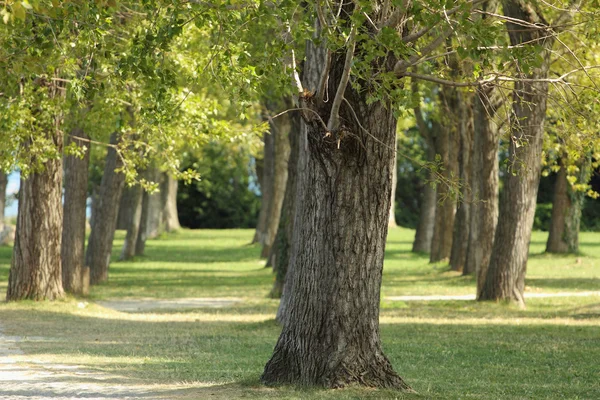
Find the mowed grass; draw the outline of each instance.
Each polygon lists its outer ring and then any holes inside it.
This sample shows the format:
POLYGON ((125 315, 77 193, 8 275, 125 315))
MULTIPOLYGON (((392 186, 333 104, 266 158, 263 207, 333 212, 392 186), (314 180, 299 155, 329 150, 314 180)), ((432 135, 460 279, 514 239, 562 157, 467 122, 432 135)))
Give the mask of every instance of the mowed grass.
MULTIPOLYGON (((82 299, 70 299, 60 302, 28 302, 0 304, 0 321, 5 334, 22 337, 21 347, 27 356, 49 363, 80 365, 84 368, 149 384, 179 384, 183 389, 173 398, 357 399, 431 398, 440 399, 528 399, 549 398, 600 399, 600 296, 530 299, 524 311, 512 305, 466 301, 400 302, 382 301, 381 330, 384 349, 396 369, 417 391, 417 395, 405 395, 399 392, 356 388, 333 390, 266 388, 260 385, 259 377, 277 339, 280 328, 273 320, 278 301, 265 298, 273 281, 272 274, 258 258, 260 248, 247 245, 253 234, 248 230, 204 231, 182 231, 147 243, 147 255, 132 262, 112 262, 109 283, 93 288, 88 304, 83 308, 82 299), (134 298, 177 298, 181 297, 237 297, 245 300, 228 308, 132 313, 117 312, 94 304, 95 300, 134 298)), ((381 296, 474 293, 474 280, 449 271, 445 264, 430 265, 427 256, 410 253, 413 231, 398 228, 390 231, 381 296)), ((543 254, 546 233, 535 233, 532 242, 527 284, 528 292, 571 292, 600 290, 600 234, 582 233, 580 256, 549 256, 543 254)), ((0 291, 5 292, 11 249, 0 248, 0 291)), ((118 233, 112 259, 118 258, 123 236, 118 233)))

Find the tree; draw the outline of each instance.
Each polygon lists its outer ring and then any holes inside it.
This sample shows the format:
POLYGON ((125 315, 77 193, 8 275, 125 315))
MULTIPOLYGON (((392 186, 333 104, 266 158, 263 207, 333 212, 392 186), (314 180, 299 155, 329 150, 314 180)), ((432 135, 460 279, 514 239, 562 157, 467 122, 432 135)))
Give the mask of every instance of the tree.
POLYGON ((255 234, 251 243, 259 243, 263 245, 265 243, 269 212, 272 202, 274 178, 275 141, 274 136, 269 132, 263 135, 264 148, 261 168, 256 171, 260 177, 259 181, 261 193, 261 206, 258 218, 255 234))
POLYGON ((124 191, 122 198, 126 200, 126 202, 121 201, 120 207, 124 205, 129 212, 126 216, 126 220, 125 222, 127 229, 126 237, 124 242, 120 259, 123 260, 131 260, 136 254, 136 246, 140 232, 142 213, 142 203, 144 196, 144 191, 142 185, 135 185, 128 188, 124 191))
MULTIPOLYGON (((30 118, 26 123, 34 135, 44 139, 53 146, 47 150, 48 158, 44 165, 33 165, 31 170, 21 171, 21 179, 16 233, 10 270, 8 288, 6 297, 7 301, 27 299, 40 300, 44 299, 53 300, 64 297, 61 272, 61 240, 63 211, 62 206, 62 157, 56 157, 56 152, 61 155, 63 147, 63 136, 59 126, 62 116, 55 105, 60 102, 64 92, 57 80, 39 79, 33 82, 27 82, 21 90, 22 97, 35 98, 40 102, 30 106, 30 118), (44 116, 44 108, 52 110, 44 116)), ((25 149, 33 145, 31 140, 24 143, 25 149)))
POLYGON ((574 188, 575 182, 580 182, 585 186, 589 180, 591 175, 591 155, 584 155, 575 165, 570 166, 565 155, 560 159, 559 164, 560 168, 557 175, 554 190, 554 195, 552 207, 552 214, 548 238, 546 248, 546 252, 553 253, 574 253, 578 252, 579 244, 578 238, 583 204, 585 199, 585 191, 574 188), (569 176, 568 167, 575 171, 574 180, 569 181, 569 176))
POLYGON ((81 295, 86 293, 89 286, 89 268, 84 267, 86 216, 88 180, 88 169, 90 157, 88 137, 81 128, 74 128, 67 138, 67 145, 72 144, 78 147, 79 154, 65 154, 64 159, 64 178, 65 182, 64 195, 64 208, 61 251, 62 265, 62 282, 64 290, 71 293, 81 295))
POLYGON ((163 208, 162 214, 163 216, 163 225, 166 232, 173 232, 179 230, 181 226, 179 221, 177 205, 178 180, 168 173, 164 173, 163 176, 161 189, 163 208))
MULTIPOLYGON (((498 163, 499 129, 498 124, 495 118, 500 102, 498 91, 489 85, 477 88, 474 104, 474 135, 472 169, 472 196, 473 202, 471 209, 467 258, 463 271, 464 275, 476 273, 478 277, 477 281, 479 285, 483 283, 492 249, 498 215, 498 163)), ((479 294, 480 286, 477 291, 479 294)))
MULTIPOLYGON (((531 49, 539 54, 539 64, 523 75, 523 79, 514 82, 510 128, 510 136, 508 162, 509 169, 501 196, 499 216, 490 261, 481 291, 478 295, 478 300, 513 300, 524 306, 525 274, 541 169, 542 145, 549 84, 548 80, 552 47, 556 40, 556 35, 545 35, 538 25, 545 26, 547 32, 560 32, 572 19, 573 11, 569 9, 560 13, 553 23, 549 25, 539 10, 523 0, 508 0, 503 3, 504 13, 509 20, 506 24, 511 45, 531 49), (517 24, 513 21, 524 21, 517 24)), ((575 1, 572 9, 577 8, 581 2, 575 1)), ((522 66, 515 60, 517 69, 522 66)))
POLYGON ((449 184, 458 178, 459 169, 458 160, 460 137, 458 125, 461 101, 455 88, 447 87, 442 87, 440 91, 440 108, 444 116, 440 116, 440 131, 434 140, 435 151, 441 161, 441 169, 440 173, 442 181, 436 188, 436 202, 435 221, 431 245, 430 258, 431 263, 449 259, 451 254, 453 237, 453 232, 456 214, 457 202, 458 197, 455 192, 455 186, 449 184))
MULTIPOLYGON (((265 258, 269 257, 278 229, 284 199, 288 176, 288 163, 290 151, 289 135, 298 133, 291 130, 292 126, 290 115, 285 114, 274 120, 271 118, 270 122, 274 153, 272 165, 273 169, 273 178, 271 188, 270 204, 268 208, 268 213, 266 219, 266 228, 264 233, 263 248, 261 253, 261 257, 265 258)), ((289 107, 292 101, 285 101, 284 104, 289 107)), ((274 110, 276 107, 271 106, 270 109, 274 110)))
MULTIPOLYGON (((425 182, 424 188, 423 199, 419 215, 419 219, 412 248, 413 252, 429 253, 431 249, 435 221, 436 207, 436 189, 432 186, 435 181, 435 175, 428 169, 428 182, 425 182)), ((425 141, 426 153, 426 161, 430 163, 435 163, 435 146, 434 142, 435 134, 435 129, 439 130, 439 124, 432 120, 432 127, 428 126, 423 116, 420 105, 417 102, 414 112, 416 123, 420 134, 425 141)), ((417 87, 413 84, 413 93, 417 92, 417 87)))
POLYGON ((125 180, 125 175, 117 171, 122 165, 122 161, 116 149, 119 143, 120 134, 115 132, 111 136, 110 142, 112 146, 108 148, 102 181, 97 199, 93 202, 91 224, 91 228, 86 255, 86 263, 90 268, 90 284, 98 284, 104 282, 108 279, 108 271, 118 213, 118 208, 125 180))

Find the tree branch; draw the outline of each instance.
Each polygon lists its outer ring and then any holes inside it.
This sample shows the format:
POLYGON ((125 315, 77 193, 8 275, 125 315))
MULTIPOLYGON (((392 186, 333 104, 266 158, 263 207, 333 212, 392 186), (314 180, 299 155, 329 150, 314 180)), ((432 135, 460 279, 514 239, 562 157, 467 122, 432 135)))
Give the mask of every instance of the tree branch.
POLYGON ((348 41, 349 41, 348 48, 346 54, 344 67, 333 103, 327 127, 329 131, 336 131, 340 124, 339 117, 339 111, 349 79, 355 49, 356 39, 355 41, 356 32, 356 28, 353 24, 351 31, 348 41))

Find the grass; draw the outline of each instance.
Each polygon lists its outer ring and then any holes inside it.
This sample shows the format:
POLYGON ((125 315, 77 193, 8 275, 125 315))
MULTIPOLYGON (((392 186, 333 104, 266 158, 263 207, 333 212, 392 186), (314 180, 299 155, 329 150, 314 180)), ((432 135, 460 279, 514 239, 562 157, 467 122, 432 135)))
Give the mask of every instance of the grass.
MULTIPOLYGON (((6 334, 24 337, 19 345, 28 356, 49 363, 80 365, 87 369, 150 384, 177 384, 183 389, 173 398, 371 399, 447 399, 600 398, 600 298, 595 296, 539 299, 530 299, 526 311, 508 304, 480 303, 466 301, 414 302, 382 302, 381 331, 384 349, 396 369, 417 391, 417 395, 357 388, 329 391, 312 389, 266 388, 260 385, 258 379, 277 339, 280 327, 272 320, 278 303, 265 297, 274 278, 258 258, 259 248, 247 245, 252 235, 248 230, 209 231, 184 231, 147 243, 147 255, 133 262, 114 262, 111 266, 109 283, 93 288, 88 305, 81 309, 80 298, 55 303, 31 302, 0 304, 0 321, 6 334), (246 301, 227 308, 144 313, 122 313, 94 305, 94 299, 200 297, 242 297, 246 301)), ((383 296, 414 294, 467 294, 473 292, 474 280, 449 271, 445 264, 429 265, 427 256, 410 253, 413 231, 395 228, 390 235, 384 271, 383 296)), ((527 285, 529 292, 548 292, 600 290, 600 234, 583 233, 581 239, 582 254, 575 256, 548 256, 543 254, 546 234, 536 232, 532 240, 527 285)), ((5 290, 11 249, 0 248, 0 290, 5 290)), ((123 236, 116 237, 113 257, 117 258, 123 236)))

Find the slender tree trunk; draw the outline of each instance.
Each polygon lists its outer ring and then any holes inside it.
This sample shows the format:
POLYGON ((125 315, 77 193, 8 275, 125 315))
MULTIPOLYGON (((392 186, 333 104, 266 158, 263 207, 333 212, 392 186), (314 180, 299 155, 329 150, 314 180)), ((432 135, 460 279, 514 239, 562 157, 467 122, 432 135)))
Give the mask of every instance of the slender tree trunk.
MULTIPOLYGON (((423 187, 423 198, 419 214, 419 219, 412 248, 412 252, 429 253, 431 249, 435 222, 436 204, 436 189, 429 183, 434 180, 431 172, 428 172, 429 180, 423 187)), ((427 162, 434 162, 435 158, 435 151, 431 140, 426 140, 427 144, 426 154, 427 154, 427 162)))
POLYGON ((123 190, 119 205, 119 210, 117 219, 116 230, 127 230, 129 225, 130 219, 129 217, 133 211, 130 207, 133 203, 129 197, 132 195, 135 190, 134 187, 125 187, 123 190))
MULTIPOLYGON (((479 300, 515 300, 524 307, 524 295, 526 268, 531 234, 534 219, 541 168, 541 160, 548 85, 543 79, 547 78, 550 64, 550 47, 553 40, 547 39, 542 43, 541 52, 542 64, 534 69, 528 77, 535 81, 515 81, 513 92, 513 101, 510 125, 510 136, 508 162, 509 169, 501 196, 499 217, 491 256, 486 278, 478 297, 479 300)), ((528 46, 541 45, 536 41, 541 33, 538 29, 507 23, 511 44, 528 46)), ((504 13, 508 17, 525 21, 533 25, 540 22, 540 17, 520 0, 504 1, 504 13)))
POLYGON ((4 226, 5 217, 6 197, 6 193, 8 181, 8 175, 1 171, 0 172, 0 230, 1 232, 4 226))
POLYGON ((452 248, 453 230, 456 212, 456 198, 447 182, 453 182, 458 175, 458 150, 460 139, 457 126, 458 121, 454 112, 458 109, 456 89, 443 88, 441 92, 441 102, 449 119, 444 121, 441 125, 442 130, 435 138, 436 153, 440 155, 444 168, 441 173, 446 181, 438 184, 436 189, 437 203, 430 258, 431 263, 449 259, 452 248))
MULTIPOLYGON (((54 300, 64 297, 61 272, 61 236, 63 220, 62 195, 62 158, 47 160, 44 165, 44 171, 31 173, 26 179, 21 178, 16 233, 10 270, 7 294, 7 301, 27 299, 38 300, 54 300)), ((58 128, 46 133, 48 138, 54 143, 58 152, 62 153, 63 145, 63 137, 58 128)))
MULTIPOLYGON (((163 231, 163 216, 164 206, 162 194, 159 192, 148 194, 147 206, 146 235, 146 239, 156 239, 163 231)), ((150 166, 147 171, 149 180, 159 184, 159 188, 162 187, 162 183, 163 175, 157 166, 150 166)))
POLYGON ((163 225, 166 232, 172 232, 181 229, 181 227, 178 216, 177 203, 178 181, 169 174, 164 172, 162 182, 161 193, 163 197, 163 225))
MULTIPOLYGON (((478 285, 482 284, 484 279, 492 250, 498 215, 498 162, 499 132, 498 127, 494 119, 499 105, 496 92, 490 87, 482 87, 478 89, 474 104, 474 146, 472 166, 472 178, 473 200, 471 208, 468 251, 466 264, 463 270, 464 275, 476 273, 478 285)), ((477 293, 482 290, 478 286, 477 293)))
POLYGON ((144 192, 143 188, 139 185, 136 185, 128 188, 129 196, 122 196, 129 201, 129 204, 122 204, 131 212, 128 216, 126 237, 124 242, 120 259, 123 260, 131 260, 136 254, 136 246, 139 234, 142 212, 142 203, 144 192))
MULTIPOLYGON (((266 229, 261 257, 266 258, 270 255, 273 244, 277 233, 287 184, 288 174, 288 163, 290 151, 289 137, 292 125, 290 114, 285 114, 271 121, 271 135, 274 141, 274 158, 273 179, 271 199, 271 204, 268 211, 266 229)), ((291 108, 291 101, 285 101, 285 108, 291 108)), ((273 112, 276 107, 269 107, 273 112)))
POLYGON ((149 200, 149 193, 143 190, 142 199, 142 203, 139 230, 135 246, 135 255, 140 256, 144 254, 145 248, 145 244, 147 237, 148 208, 149 200))
MULTIPOLYGON (((90 157, 89 142, 73 138, 67 139, 67 143, 74 142, 79 148, 85 148, 82 158, 72 155, 64 155, 64 177, 65 181, 64 196, 64 207, 61 254, 62 260, 62 281, 64 290, 77 295, 85 295, 90 284, 84 280, 89 279, 89 272, 84 272, 85 240, 88 175, 88 170, 90 157)), ((81 129, 77 128, 72 131, 72 135, 85 139, 89 138, 81 129)))
POLYGON ((264 154, 262 164, 262 176, 260 180, 261 198, 261 208, 260 210, 254 237, 251 243, 257 243, 264 244, 265 240, 268 223, 268 217, 270 209, 273 190, 274 174, 275 143, 273 135, 270 133, 264 133, 264 154))
MULTIPOLYGON (((124 174, 114 171, 122 166, 122 162, 117 152, 113 147, 109 147, 107 153, 105 166, 101 184, 95 206, 91 233, 88 242, 88 246, 86 254, 86 263, 90 268, 90 284, 97 284, 108 280, 108 271, 114 236, 118 214, 118 209, 125 179, 124 174)), ((117 132, 111 135, 110 143, 114 145, 118 143, 119 138, 117 132)))
MULTIPOLYGON (((397 177, 397 152, 394 156, 394 167, 392 173, 393 173, 392 178, 392 182, 391 197, 389 214, 388 225, 390 227, 397 227, 397 224, 395 216, 395 208, 396 204, 395 197, 396 199, 397 177)), ((397 150, 397 142, 395 147, 397 150)))
MULTIPOLYGON (((344 128, 349 133, 342 138, 338 132, 328 133, 316 117, 304 113, 303 131, 306 135, 308 148, 302 155, 299 185, 291 260, 291 270, 287 307, 282 331, 271 358, 265 367, 261 380, 267 384, 294 384, 339 387, 354 383, 370 386, 409 389, 408 385, 396 374, 382 350, 379 332, 380 287, 390 207, 396 124, 391 105, 379 102, 367 104, 365 92, 357 93, 348 85, 343 96, 349 101, 340 110, 344 128), (369 136, 357 125, 356 120, 368 131, 369 136)), ((306 87, 314 93, 324 61, 325 48, 316 50, 309 45, 304 70, 306 87)), ((333 55, 328 83, 330 93, 335 93, 343 71, 345 51, 333 55)), ((316 112, 328 119, 330 103, 314 106, 316 112)))
POLYGON ((295 213, 295 206, 297 194, 296 190, 297 186, 298 167, 300 132, 300 117, 295 113, 290 115, 292 127, 289 134, 290 153, 289 159, 287 167, 288 175, 284 199, 277 236, 273 250, 273 259, 272 263, 275 276, 275 281, 270 294, 271 298, 278 298, 282 297, 284 290, 284 286, 290 260, 295 213))
MULTIPOLYGON (((554 195, 552 213, 549 235, 547 243, 546 252, 553 253, 576 253, 579 249, 579 243, 578 239, 582 209, 585 196, 584 192, 573 190, 567 178, 566 164, 562 158, 560 164, 561 167, 557 175, 554 191, 554 195)), ((589 181, 591 169, 590 170, 591 157, 585 155, 578 166, 577 182, 585 184, 589 181)))
POLYGON ((472 189, 471 168, 473 149, 473 140, 474 136, 473 127, 473 95, 458 92, 459 122, 458 126, 460 147, 459 158, 459 176, 461 184, 461 199, 458 205, 454 227, 450 260, 450 266, 453 271, 463 271, 467 258, 469 238, 471 205, 472 201, 472 189))

